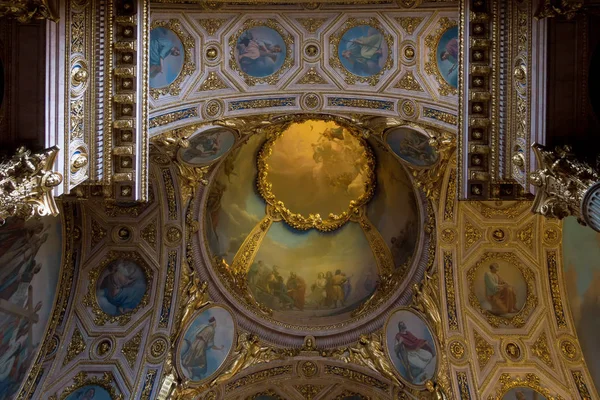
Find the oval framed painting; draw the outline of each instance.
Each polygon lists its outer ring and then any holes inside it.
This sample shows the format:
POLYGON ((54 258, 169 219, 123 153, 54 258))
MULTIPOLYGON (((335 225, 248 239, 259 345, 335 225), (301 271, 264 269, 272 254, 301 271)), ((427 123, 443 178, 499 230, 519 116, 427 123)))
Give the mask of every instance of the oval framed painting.
POLYGON ((113 400, 113 398, 107 389, 101 386, 92 384, 89 384, 79 388, 66 397, 65 400, 113 400))
POLYGON ((519 267, 504 260, 495 259, 485 263, 481 263, 474 271, 472 289, 482 310, 497 316, 509 319, 518 314, 524 307, 527 299, 528 289, 528 285, 523 273, 519 267))
POLYGON ((423 388, 426 381, 434 378, 437 371, 438 357, 438 346, 433 331, 429 325, 419 314, 408 308, 403 307, 394 311, 389 317, 385 326, 386 351, 401 380, 409 386, 419 389, 423 388))
POLYGON ((226 128, 216 127, 200 131, 192 135, 189 141, 189 147, 180 149, 179 156, 181 160, 188 164, 197 165, 205 165, 213 162, 219 159, 229 151, 235 143, 236 139, 236 135, 234 131, 226 128))
POLYGON ((215 375, 223 366, 225 361, 229 356, 234 347, 235 334, 237 327, 230 309, 223 305, 210 305, 195 313, 187 324, 183 328, 182 333, 178 340, 176 352, 176 366, 180 375, 185 377, 193 385, 198 385, 215 375))
POLYGON ((147 292, 148 286, 148 279, 143 267, 138 264, 135 260, 124 258, 117 258, 110 262, 101 270, 96 283, 96 297, 98 305, 103 312, 112 317, 116 317, 135 312, 141 304, 147 292))
POLYGON ((387 43, 383 32, 378 28, 368 25, 359 25, 350 28, 345 31, 342 36, 337 51, 337 55, 343 67, 350 73, 360 77, 370 77, 379 74, 384 68, 388 59, 389 51, 387 43))
POLYGON ((531 388, 525 387, 516 387, 511 389, 502 396, 502 400, 548 400, 546 396, 531 388))
POLYGON ((247 28, 242 32, 235 42, 234 58, 241 71, 250 77, 259 78, 265 78, 274 74, 282 68, 288 55, 287 52, 287 47, 282 34, 272 27, 264 25, 260 25, 247 28))
POLYGON ((423 133, 412 128, 403 126, 390 129, 385 133, 385 141, 392 152, 402 160, 414 166, 423 168, 433 166, 438 160, 438 152, 429 144, 430 137, 423 133))
POLYGON ((182 43, 182 39, 172 30, 166 27, 160 26, 153 28, 150 32, 149 57, 149 86, 153 89, 158 89, 167 87, 173 83, 178 77, 182 71, 185 60, 185 50, 182 43))
POLYGON ((458 26, 452 26, 445 31, 441 36, 438 42, 436 50, 436 59, 437 67, 441 75, 448 84, 455 89, 458 88, 459 51, 459 46, 458 37, 459 31, 458 26))

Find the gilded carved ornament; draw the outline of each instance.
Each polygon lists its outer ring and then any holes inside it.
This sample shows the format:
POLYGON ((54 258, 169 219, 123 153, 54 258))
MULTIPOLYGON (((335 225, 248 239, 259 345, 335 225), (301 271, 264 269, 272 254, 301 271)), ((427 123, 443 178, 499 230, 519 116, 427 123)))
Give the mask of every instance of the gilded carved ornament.
POLYGON ((555 17, 563 16, 568 19, 572 19, 579 12, 583 11, 584 0, 544 0, 535 15, 536 19, 552 18, 555 17))
POLYGON ((33 153, 21 146, 12 158, 0 162, 0 224, 4 224, 6 217, 16 217, 26 219, 36 216, 44 216, 51 215, 56 216, 59 212, 54 200, 52 190, 62 182, 62 175, 51 170, 59 150, 56 146, 42 151, 33 153))
POLYGON ((532 212, 551 218, 562 219, 571 215, 577 217, 580 224, 587 225, 584 221, 585 217, 582 210, 582 203, 588 189, 600 181, 600 173, 589 165, 576 159, 569 146, 560 146, 551 152, 541 145, 535 143, 532 147, 537 159, 538 169, 530 174, 531 183, 538 187, 532 208, 532 212))
POLYGON ((28 23, 34 20, 42 20, 47 19, 55 22, 58 21, 58 17, 50 5, 48 0, 0 0, 0 18, 13 18, 22 23, 28 23))

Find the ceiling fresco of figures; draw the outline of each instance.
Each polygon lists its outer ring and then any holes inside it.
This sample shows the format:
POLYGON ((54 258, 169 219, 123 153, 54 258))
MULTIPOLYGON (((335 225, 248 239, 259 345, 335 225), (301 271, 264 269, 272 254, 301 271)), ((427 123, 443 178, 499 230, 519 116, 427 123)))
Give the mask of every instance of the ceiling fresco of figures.
POLYGON ((48 323, 51 317, 60 277, 62 258, 62 226, 59 219, 50 217, 26 222, 16 219, 8 220, 0 231, 0 264, 2 268, 0 274, 0 322, 1 341, 0 350, 2 355, 0 359, 0 399, 10 399, 17 393, 20 385, 35 361, 38 350, 43 343, 48 323))
POLYGON ((210 11, 170 10, 164 5, 152 9, 150 41, 150 134, 154 135, 184 124, 233 116, 271 112, 295 112, 364 113, 397 116, 454 130, 457 122, 458 102, 458 9, 454 3, 436 3, 437 9, 364 9, 359 12, 349 11, 347 7, 322 5, 319 10, 312 11, 296 7, 271 6, 259 13, 240 7, 229 6, 210 11))
POLYGON ((419 211, 415 193, 404 166, 379 140, 364 141, 355 127, 342 122, 301 118, 296 121, 274 125, 267 133, 253 135, 244 139, 220 162, 203 200, 204 236, 209 259, 226 265, 228 269, 243 269, 248 289, 254 300, 265 309, 273 310, 272 318, 278 321, 301 326, 338 323, 348 319, 358 307, 373 295, 380 275, 388 268, 376 256, 377 252, 383 253, 387 263, 397 271, 409 269, 415 257, 421 233, 419 211), (241 264, 249 242, 262 229, 261 237, 252 248, 253 254, 241 264), (379 249, 379 240, 386 248, 379 249), (270 223, 267 229, 259 228, 270 223))

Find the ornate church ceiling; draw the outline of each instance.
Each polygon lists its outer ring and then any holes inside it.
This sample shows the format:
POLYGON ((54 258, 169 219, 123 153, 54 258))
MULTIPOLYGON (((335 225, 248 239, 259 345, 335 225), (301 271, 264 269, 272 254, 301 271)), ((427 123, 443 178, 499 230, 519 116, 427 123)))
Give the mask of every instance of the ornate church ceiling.
POLYGON ((351 11, 345 5, 330 5, 323 3, 315 11, 303 6, 268 6, 256 13, 243 6, 224 6, 209 12, 163 4, 152 9, 150 36, 170 40, 177 54, 164 58, 165 72, 150 76, 150 134, 154 135, 190 122, 266 112, 302 112, 363 113, 375 115, 398 116, 406 120, 419 121, 453 130, 457 120, 458 56, 458 9, 455 3, 435 3, 436 8, 414 9, 400 9, 392 5, 385 7, 362 7, 360 11, 351 11), (247 54, 245 43, 255 37, 252 43, 268 43, 278 49, 267 56, 247 54), (359 48, 351 45, 358 39, 367 41, 359 48))
MULTIPOLYGON (((147 38, 148 61, 140 81, 148 80, 148 202, 124 202, 129 181, 119 181, 119 201, 106 201, 105 185, 85 184, 60 200, 60 218, 22 224, 11 220, 0 231, 3 281, 0 287, 0 389, 0 398, 95 399, 279 399, 294 400, 411 399, 596 399, 594 347, 581 314, 593 307, 594 285, 581 285, 582 264, 573 253, 574 244, 564 240, 562 223, 530 214, 531 202, 458 202, 457 163, 464 157, 457 132, 461 14, 453 2, 382 2, 378 4, 235 4, 151 3, 147 38)), ((125 113, 131 93, 117 93, 114 130, 119 145, 113 161, 123 171, 135 158, 125 139, 136 131, 125 113)), ((118 67, 118 91, 134 83, 135 72, 118 67)), ((115 45, 119 67, 136 45, 115 45)), ((118 35, 126 37, 131 20, 122 14, 117 19, 118 35)), ((84 16, 85 2, 72 1, 68 12, 84 16)), ((76 33, 90 20, 76 18, 70 28, 76 33)), ((75 75, 85 63, 75 58, 75 75)))

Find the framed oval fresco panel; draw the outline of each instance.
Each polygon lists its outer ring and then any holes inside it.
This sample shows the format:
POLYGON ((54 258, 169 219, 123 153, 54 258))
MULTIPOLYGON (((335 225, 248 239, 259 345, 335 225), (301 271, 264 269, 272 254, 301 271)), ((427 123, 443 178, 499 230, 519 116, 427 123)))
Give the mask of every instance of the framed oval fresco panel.
POLYGON ((204 165, 215 161, 223 156, 231 149, 235 142, 236 136, 234 132, 228 129, 218 127, 199 132, 193 135, 189 141, 189 147, 180 150, 179 157, 186 163, 196 165, 204 165))
POLYGON ((429 167, 436 163, 438 159, 438 155, 435 149, 429 143, 430 138, 423 133, 411 128, 405 127, 392 128, 386 133, 385 140, 390 149, 402 160, 409 163, 414 166, 421 167, 429 167))
POLYGON ((436 52, 436 59, 438 70, 446 82, 455 89, 458 88, 459 45, 458 40, 458 26, 452 26, 442 34, 437 45, 436 52))
POLYGON ((118 316, 133 312, 141 303, 147 291, 148 283, 146 276, 141 266, 133 260, 119 258, 110 263, 101 271, 96 284, 96 296, 99 307, 107 314, 111 316, 118 316))
POLYGON ((78 389, 69 395, 65 400, 113 400, 113 398, 109 392, 103 387, 98 385, 94 385, 90 384, 82 387, 78 389))
POLYGON ((234 57, 241 71, 250 76, 256 78, 264 78, 274 74, 282 68, 286 59, 287 53, 287 46, 281 34, 276 30, 268 26, 258 25, 247 29, 240 35, 235 44, 234 57))
POLYGON ((502 400, 547 400, 547 397, 546 397, 535 390, 530 388, 524 387, 517 387, 513 388, 503 395, 502 400))
POLYGON ((527 296, 527 283, 521 271, 518 267, 503 260, 494 260, 487 263, 483 263, 475 270, 473 290, 482 309, 498 316, 509 318, 519 313, 525 304, 527 296))
POLYGON ((383 32, 379 29, 366 24, 352 27, 344 32, 341 38, 338 48, 338 57, 342 65, 348 72, 361 77, 369 77, 380 73, 386 64, 389 50, 383 32))
POLYGON ((385 330, 386 346, 387 352, 393 364, 401 379, 409 386, 423 388, 426 381, 434 378, 437 369, 438 351, 435 339, 432 330, 423 318, 408 308, 400 308, 392 313, 386 323, 385 330))
POLYGON ((149 84, 151 88, 156 89, 167 87, 175 81, 183 69, 184 63, 184 55, 185 51, 180 37, 170 29, 160 26, 150 30, 149 59, 149 84))
POLYGON ((236 328, 235 321, 229 309, 219 305, 212 305, 197 312, 185 326, 178 341, 176 353, 176 364, 179 374, 189 380, 192 385, 197 385, 214 376, 223 365, 233 348, 236 328))

